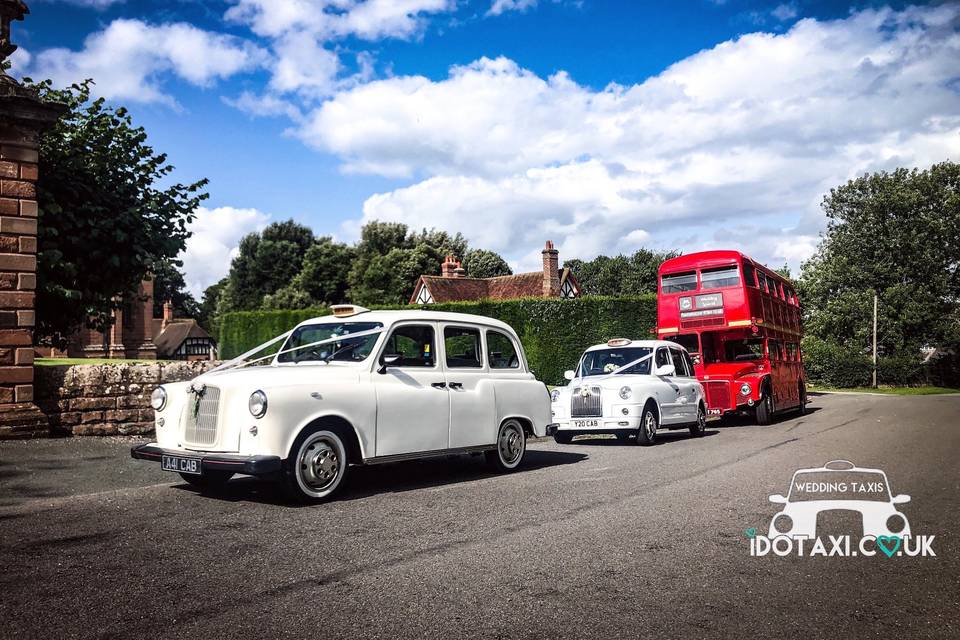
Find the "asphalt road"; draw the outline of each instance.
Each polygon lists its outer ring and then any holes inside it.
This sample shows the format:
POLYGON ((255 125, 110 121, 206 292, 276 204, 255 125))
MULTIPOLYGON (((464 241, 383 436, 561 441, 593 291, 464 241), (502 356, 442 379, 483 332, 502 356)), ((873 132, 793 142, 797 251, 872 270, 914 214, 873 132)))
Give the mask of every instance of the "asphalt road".
POLYGON ((506 476, 489 475, 477 459, 463 458, 360 469, 343 499, 324 506, 288 506, 274 489, 250 479, 235 479, 220 496, 202 496, 154 466, 127 458, 128 439, 0 443, 0 637, 238 638, 575 637, 628 638, 960 638, 960 472, 960 397, 830 396, 813 397, 811 415, 785 418, 770 427, 709 425, 707 438, 691 439, 679 432, 646 449, 605 440, 531 443, 523 470, 506 476), (916 534, 934 535, 935 557, 750 557, 745 528, 765 530, 777 508, 766 500, 770 493, 786 493, 792 471, 840 458, 887 471, 894 492, 913 497, 902 508, 916 534))

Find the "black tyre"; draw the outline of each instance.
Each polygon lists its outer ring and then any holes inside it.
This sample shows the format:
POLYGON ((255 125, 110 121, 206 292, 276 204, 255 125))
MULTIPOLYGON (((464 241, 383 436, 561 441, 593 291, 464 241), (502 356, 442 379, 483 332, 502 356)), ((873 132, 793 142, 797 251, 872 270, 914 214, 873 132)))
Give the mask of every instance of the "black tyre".
POLYGON ((553 436, 556 443, 561 444, 569 444, 573 441, 573 436, 572 434, 560 432, 559 431, 553 436))
POLYGON ((349 469, 348 449, 342 436, 335 431, 320 427, 301 434, 293 445, 284 470, 284 481, 287 494, 294 500, 306 502, 323 502, 331 499, 345 486, 349 469))
POLYGON ((799 400, 798 415, 804 415, 807 411, 806 407, 807 401, 807 395, 804 381, 799 379, 798 384, 798 394, 799 400))
POLYGON ((519 467, 525 454, 526 436, 523 427, 517 419, 508 419, 501 425, 497 439, 497 446, 495 450, 486 452, 486 458, 488 463, 493 469, 503 472, 513 471, 519 467))
POLYGON ((636 436, 637 445, 648 446, 654 443, 656 436, 656 432, 659 426, 659 421, 656 410, 649 404, 644 410, 641 419, 641 423, 636 436))
POLYGON ((693 437, 700 437, 704 435, 706 423, 706 413, 703 405, 699 405, 697 413, 697 421, 689 427, 690 433, 693 437))
POLYGON ((212 472, 205 472, 201 475, 179 473, 182 479, 192 486, 202 490, 205 489, 213 489, 222 488, 234 474, 231 472, 220 472, 214 471, 212 472))
POLYGON ((772 395, 768 385, 763 388, 760 401, 755 408, 755 419, 757 424, 763 426, 771 424, 773 418, 774 408, 772 395))

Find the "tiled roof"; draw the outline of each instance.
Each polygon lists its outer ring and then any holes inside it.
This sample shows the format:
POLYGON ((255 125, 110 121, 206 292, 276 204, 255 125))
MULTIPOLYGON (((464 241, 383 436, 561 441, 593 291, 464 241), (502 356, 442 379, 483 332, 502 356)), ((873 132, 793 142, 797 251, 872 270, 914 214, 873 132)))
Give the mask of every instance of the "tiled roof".
POLYGON ((161 332, 154 339, 159 358, 166 357, 174 354, 187 338, 205 338, 213 340, 208 332, 198 325, 194 319, 175 319, 161 332))
POLYGON ((421 286, 426 285, 434 301, 438 303, 469 300, 492 299, 509 299, 525 297, 542 297, 543 272, 532 272, 484 279, 480 278, 432 276, 421 276, 410 302, 414 303, 421 286))

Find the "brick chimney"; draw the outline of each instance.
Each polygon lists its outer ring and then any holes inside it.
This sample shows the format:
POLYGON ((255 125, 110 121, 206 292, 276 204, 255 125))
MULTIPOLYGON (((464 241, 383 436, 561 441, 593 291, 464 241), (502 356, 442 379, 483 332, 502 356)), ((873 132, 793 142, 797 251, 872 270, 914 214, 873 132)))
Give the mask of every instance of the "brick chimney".
POLYGON ((441 276, 447 278, 453 278, 462 277, 465 275, 465 271, 462 267, 460 262, 456 260, 453 255, 447 255, 444 261, 441 265, 441 276))
POLYGON ((162 320, 161 331, 165 329, 174 319, 174 307, 171 300, 167 300, 163 306, 163 318, 162 320))
POLYGON ((548 240, 542 253, 543 259, 543 297, 560 297, 560 277, 558 251, 555 249, 552 241, 548 240))

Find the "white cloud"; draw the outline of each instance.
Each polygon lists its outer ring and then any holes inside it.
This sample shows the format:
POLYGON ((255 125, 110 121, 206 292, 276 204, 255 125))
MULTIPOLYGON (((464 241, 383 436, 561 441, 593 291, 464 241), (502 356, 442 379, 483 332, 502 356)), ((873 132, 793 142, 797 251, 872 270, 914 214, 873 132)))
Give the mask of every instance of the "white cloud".
POLYGON ((790 20, 796 17, 799 14, 797 6, 793 3, 785 4, 787 3, 776 6, 770 13, 778 20, 782 22, 790 20))
POLYGON ((125 0, 61 0, 59 1, 78 6, 92 8, 98 10, 102 10, 119 3, 125 2, 125 0))
POLYGON ((178 256, 183 262, 183 271, 188 289, 199 300, 205 288, 218 281, 228 273, 231 260, 237 255, 239 240, 249 232, 262 230, 270 220, 268 215, 256 209, 248 208, 219 207, 214 209, 200 207, 197 211, 197 217, 189 228, 193 235, 186 241, 186 250, 178 256))
POLYGON ((420 33, 424 25, 423 15, 452 11, 457 4, 454 0, 237 0, 235 4, 225 13, 227 19, 249 25, 257 35, 275 38, 291 32, 307 32, 323 42, 352 35, 367 40, 375 40, 383 38, 407 38, 420 33))
POLYGON ((339 155, 345 171, 416 178, 416 184, 372 197, 365 203, 363 219, 387 219, 463 232, 477 245, 493 247, 522 267, 532 265, 545 236, 556 240, 567 257, 614 251, 634 230, 643 229, 653 246, 707 246, 716 229, 735 223, 748 230, 726 244, 749 248, 763 261, 795 264, 809 254, 822 221, 817 205, 829 188, 863 172, 898 166, 924 166, 947 158, 960 159, 960 94, 950 81, 957 76, 960 43, 953 26, 960 17, 960 6, 946 6, 860 12, 838 21, 800 20, 785 34, 754 33, 695 54, 638 85, 594 89, 576 83, 562 71, 544 79, 503 57, 452 68, 448 78, 438 81, 416 76, 393 77, 342 91, 308 115, 296 133, 312 146, 339 155), (759 229, 771 230, 768 237, 757 236, 759 229))
POLYGON ((209 32, 184 23, 153 25, 138 20, 116 19, 102 30, 89 35, 80 51, 58 48, 46 49, 35 56, 29 72, 36 77, 53 79, 56 85, 65 86, 91 77, 96 81, 95 92, 104 97, 143 102, 159 102, 173 105, 175 100, 163 91, 162 83, 165 76, 173 75, 197 86, 208 86, 216 80, 256 68, 267 61, 266 53, 250 43, 232 36, 209 32))
POLYGON ((494 0, 491 5, 486 15, 491 16, 496 16, 511 11, 525 11, 530 8, 536 7, 538 0, 494 0))

